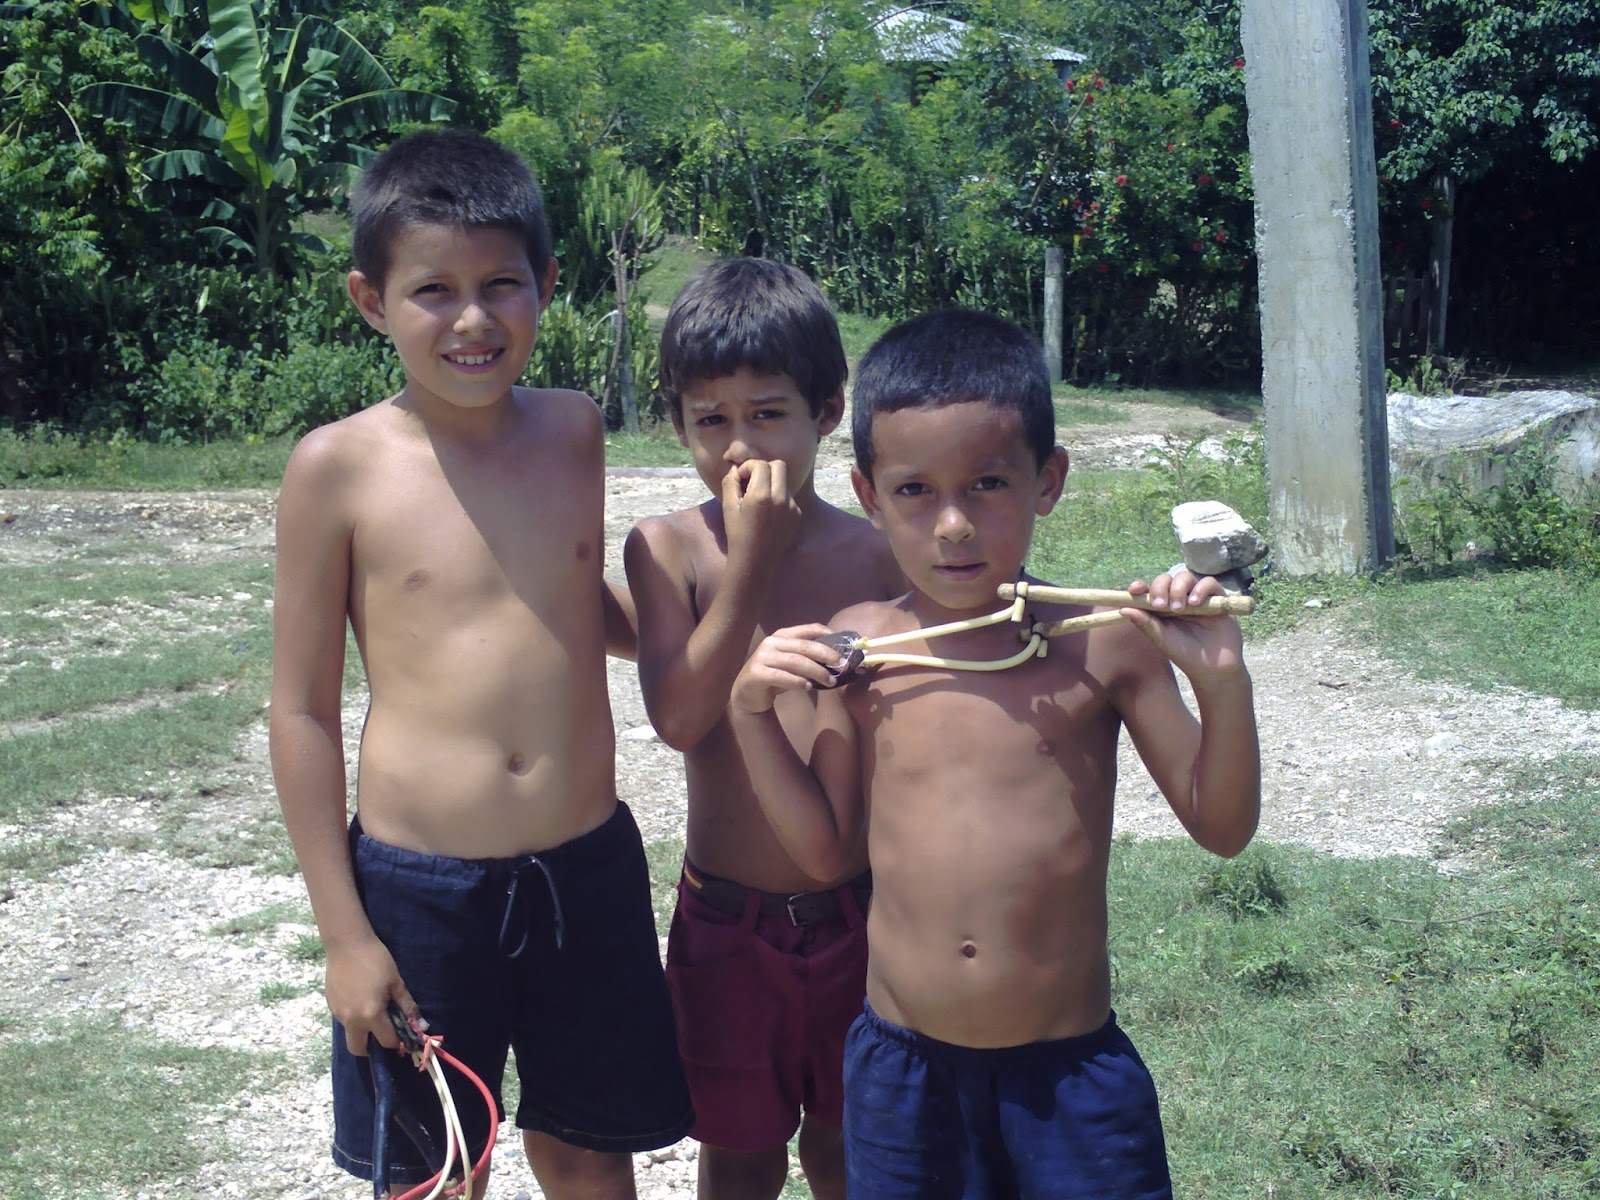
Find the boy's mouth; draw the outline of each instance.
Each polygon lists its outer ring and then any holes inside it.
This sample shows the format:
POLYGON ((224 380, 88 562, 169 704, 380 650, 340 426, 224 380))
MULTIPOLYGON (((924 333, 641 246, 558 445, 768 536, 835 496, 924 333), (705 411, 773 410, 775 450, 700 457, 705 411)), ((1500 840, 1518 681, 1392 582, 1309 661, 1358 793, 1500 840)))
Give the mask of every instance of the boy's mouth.
POLYGON ((455 365, 473 367, 486 365, 496 360, 504 353, 504 349, 494 349, 486 351, 473 353, 448 352, 444 354, 445 359, 455 365))
POLYGON ((977 561, 977 563, 945 564, 939 564, 934 567, 935 572, 940 578, 956 581, 965 581, 977 578, 983 573, 986 564, 977 561))

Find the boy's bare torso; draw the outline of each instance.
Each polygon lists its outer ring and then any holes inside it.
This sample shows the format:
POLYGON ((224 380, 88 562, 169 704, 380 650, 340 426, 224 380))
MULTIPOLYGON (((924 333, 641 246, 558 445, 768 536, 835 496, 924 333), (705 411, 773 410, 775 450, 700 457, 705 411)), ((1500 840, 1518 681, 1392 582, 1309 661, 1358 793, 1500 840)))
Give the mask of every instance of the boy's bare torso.
MULTIPOLYGON (((686 854, 701 870, 768 892, 805 892, 853 878, 867 868, 866 845, 855 847, 846 870, 836 880, 813 880, 796 866, 778 842, 755 797, 735 736, 724 716, 701 742, 685 752, 688 801, 686 854)), ((904 585, 885 541, 867 521, 815 500, 815 506, 782 559, 767 590, 750 648, 776 629, 818 621, 848 604, 895 595, 904 585)), ((714 499, 695 508, 653 519, 666 525, 680 555, 697 618, 708 610, 723 582, 727 564, 720 503, 714 499)), ((774 708, 790 740, 804 760, 810 753, 814 704, 811 695, 794 693, 779 697, 774 708)))
POLYGON ((603 462, 593 402, 577 393, 519 390, 494 439, 450 436, 386 403, 338 426, 336 453, 351 479, 346 489, 350 574, 350 621, 366 667, 372 698, 361 740, 357 791, 364 830, 384 842, 460 858, 504 857, 557 845, 602 823, 614 805, 613 728, 605 684, 602 588, 603 462))
MULTIPOLYGON (((916 667, 879 667, 841 691, 841 699, 858 735, 875 890, 869 921, 869 1001, 885 1019, 955 1045, 999 1047, 1079 1035, 1101 1027, 1110 1011, 1105 884, 1111 837, 1120 719, 1112 701, 1128 670, 1164 670, 1134 630, 1112 626, 1050 642, 1047 656, 1001 672, 953 672, 916 667)), ((997 659, 1016 652, 1018 627, 1005 624, 895 649, 965 659, 997 659)), ((861 606, 839 618, 870 637, 924 625, 899 604, 861 606)), ((1084 611, 1056 608, 1034 614, 1047 620, 1084 611)))

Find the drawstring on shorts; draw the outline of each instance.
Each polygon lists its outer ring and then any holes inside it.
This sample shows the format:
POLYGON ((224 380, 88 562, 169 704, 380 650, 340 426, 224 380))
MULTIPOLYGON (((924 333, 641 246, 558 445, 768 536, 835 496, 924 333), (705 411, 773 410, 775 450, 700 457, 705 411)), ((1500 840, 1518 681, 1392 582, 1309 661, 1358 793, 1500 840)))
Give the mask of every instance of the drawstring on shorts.
POLYGON ((527 899, 522 890, 522 880, 531 867, 537 867, 542 874, 552 902, 554 914, 554 940, 557 951, 563 949, 564 935, 564 915, 556 882, 549 866, 536 855, 528 855, 525 861, 512 874, 507 889, 507 902, 498 940, 498 948, 505 957, 513 960, 519 957, 527 947, 531 934, 532 921, 527 899), (520 915, 522 928, 521 936, 513 948, 508 947, 512 931, 514 914, 520 915))

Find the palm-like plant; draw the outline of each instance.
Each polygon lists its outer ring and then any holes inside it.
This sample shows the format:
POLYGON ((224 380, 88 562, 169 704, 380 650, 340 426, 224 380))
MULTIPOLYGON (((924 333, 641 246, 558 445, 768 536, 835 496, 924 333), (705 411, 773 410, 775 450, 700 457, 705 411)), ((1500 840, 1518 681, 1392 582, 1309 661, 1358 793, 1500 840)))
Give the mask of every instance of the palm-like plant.
POLYGON ((141 165, 152 185, 178 190, 198 188, 207 201, 200 216, 208 223, 197 231, 219 248, 236 251, 264 270, 291 268, 302 251, 324 249, 321 239, 293 228, 298 214, 329 206, 349 188, 373 152, 362 143, 369 135, 411 123, 433 123, 449 117, 454 103, 433 94, 399 87, 377 59, 345 30, 321 17, 302 15, 289 28, 264 27, 260 0, 207 0, 208 31, 189 49, 179 44, 148 3, 125 0, 125 11, 151 29, 135 41, 143 59, 168 86, 150 87, 124 82, 102 82, 84 89, 85 101, 107 119, 127 122, 155 153, 141 165))

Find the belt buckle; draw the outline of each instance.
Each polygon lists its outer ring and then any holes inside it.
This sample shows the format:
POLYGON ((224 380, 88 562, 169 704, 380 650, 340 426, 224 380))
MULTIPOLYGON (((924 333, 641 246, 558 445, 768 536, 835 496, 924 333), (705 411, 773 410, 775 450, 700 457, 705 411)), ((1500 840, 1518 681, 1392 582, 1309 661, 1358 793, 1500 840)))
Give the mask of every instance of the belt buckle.
POLYGON ((816 893, 806 892, 790 894, 786 901, 786 909, 792 924, 796 927, 803 927, 806 922, 802 921, 796 910, 797 903, 802 903, 814 896, 816 893))

